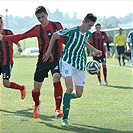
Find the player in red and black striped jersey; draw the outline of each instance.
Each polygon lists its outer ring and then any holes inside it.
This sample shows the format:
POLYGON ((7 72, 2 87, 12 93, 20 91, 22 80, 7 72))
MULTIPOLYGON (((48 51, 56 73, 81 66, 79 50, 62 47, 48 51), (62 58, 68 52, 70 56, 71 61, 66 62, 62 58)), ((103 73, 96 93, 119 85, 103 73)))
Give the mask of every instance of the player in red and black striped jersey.
POLYGON ((41 102, 39 98, 40 94, 40 90, 44 79, 48 77, 48 73, 50 70, 53 76, 54 94, 56 106, 55 112, 57 117, 63 116, 63 114, 61 110, 60 109, 62 99, 62 95, 63 91, 60 81, 60 77, 61 77, 59 70, 58 64, 60 56, 60 52, 61 53, 63 49, 63 45, 64 39, 56 40, 55 44, 52 50, 52 54, 46 63, 42 58, 44 53, 46 53, 47 47, 48 49, 49 42, 54 32, 63 28, 60 22, 53 22, 49 20, 48 19, 48 14, 46 10, 43 6, 40 6, 36 9, 35 14, 38 20, 41 24, 38 24, 28 31, 22 34, 15 35, 9 36, 3 36, 3 40, 19 41, 23 39, 33 37, 37 37, 38 42, 39 52, 38 60, 36 70, 34 74, 34 87, 32 91, 32 96, 35 103, 33 115, 34 118, 38 118, 39 114, 38 111, 39 113, 40 102, 41 102))
MULTIPOLYGON (((92 55, 93 56, 93 60, 97 60, 98 62, 102 63, 103 72, 104 78, 104 84, 107 85, 108 85, 107 78, 107 74, 106 59, 106 47, 104 45, 105 42, 107 47, 108 52, 108 56, 110 56, 110 51, 108 39, 106 32, 100 31, 101 29, 101 24, 99 23, 98 22, 95 26, 96 31, 92 33, 92 36, 90 38, 89 43, 95 47, 96 48, 102 51, 102 55, 103 56, 99 57, 92 55)), ((98 80, 98 85, 101 85, 102 81, 101 83, 101 76, 100 71, 97 75, 99 82, 98 80)))
MULTIPOLYGON (((13 43, 10 41, 5 40, 5 41, 4 40, 0 41, 0 76, 2 72, 3 82, 4 87, 14 89, 20 90, 21 94, 21 99, 23 100, 25 98, 26 94, 26 87, 25 85, 21 85, 14 82, 12 82, 10 81, 12 66, 13 68, 13 43)), ((3 24, 4 26, 2 15, 0 15, 0 34, 5 35, 13 35, 13 32, 12 31, 7 29, 3 29, 3 24)), ((22 52, 22 51, 21 47, 19 43, 17 43, 19 53, 20 52, 22 52)))

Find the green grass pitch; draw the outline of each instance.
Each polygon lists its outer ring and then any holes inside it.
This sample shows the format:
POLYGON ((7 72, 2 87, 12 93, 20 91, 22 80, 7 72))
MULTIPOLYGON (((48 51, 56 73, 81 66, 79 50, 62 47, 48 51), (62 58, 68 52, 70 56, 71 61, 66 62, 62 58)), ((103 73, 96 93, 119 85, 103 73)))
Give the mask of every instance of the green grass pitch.
MULTIPOLYGON (((37 120, 32 117, 32 107, 33 103, 32 99, 31 92, 33 85, 33 76, 35 69, 37 58, 35 57, 24 57, 20 58, 14 58, 15 63, 12 71, 12 75, 11 80, 21 84, 26 84, 27 88, 27 95, 23 102, 20 98, 20 92, 16 90, 7 89, 2 86, 2 80, 0 77, 0 133, 132 133, 133 131, 133 116, 132 118, 133 113, 132 106, 133 108, 132 101, 133 97, 132 76, 132 69, 129 64, 126 60, 126 66, 119 67, 117 60, 107 59, 108 77, 109 86, 102 85, 97 87, 97 77, 90 75, 86 72, 86 84, 84 90, 83 96, 81 98, 72 100, 71 103, 71 107, 70 111, 69 120, 72 126, 68 128, 61 127, 61 120, 54 117, 54 110, 55 108, 53 92, 52 79, 49 72, 49 78, 45 80, 41 89, 41 95, 40 97, 42 102, 40 110, 40 116, 37 120)), ((62 79, 63 88, 65 93, 64 79, 62 79)), ((89 56, 88 60, 91 58, 89 56)), ((102 77, 103 80, 103 74, 102 77)))

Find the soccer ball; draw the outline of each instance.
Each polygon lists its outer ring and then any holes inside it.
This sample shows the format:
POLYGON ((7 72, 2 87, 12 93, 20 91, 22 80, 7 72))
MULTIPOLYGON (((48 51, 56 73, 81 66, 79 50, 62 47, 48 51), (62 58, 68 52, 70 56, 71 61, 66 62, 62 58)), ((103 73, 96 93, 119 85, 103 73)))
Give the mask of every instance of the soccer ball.
POLYGON ((95 60, 91 60, 93 61, 89 61, 86 66, 86 69, 89 74, 93 75, 97 74, 100 70, 101 66, 99 62, 95 60))

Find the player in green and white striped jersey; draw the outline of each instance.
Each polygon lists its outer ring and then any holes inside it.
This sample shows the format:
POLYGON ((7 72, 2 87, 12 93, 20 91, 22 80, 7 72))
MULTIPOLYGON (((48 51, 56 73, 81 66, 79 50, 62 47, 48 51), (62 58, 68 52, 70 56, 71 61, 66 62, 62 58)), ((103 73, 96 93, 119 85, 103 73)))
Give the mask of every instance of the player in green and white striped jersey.
POLYGON ((129 32, 127 38, 127 51, 130 51, 130 45, 132 42, 131 51, 131 65, 133 68, 133 30, 129 32))
POLYGON ((91 33, 92 32, 88 31, 84 33, 81 32, 78 26, 70 29, 61 30, 56 33, 60 34, 58 35, 65 36, 67 40, 65 49, 64 50, 62 54, 62 60, 63 60, 74 67, 80 70, 84 70, 85 69, 86 61, 86 55, 84 49, 86 43, 91 35, 91 33))
POLYGON ((65 80, 66 86, 66 91, 64 95, 63 102, 63 110, 64 116, 62 119, 62 125, 65 126, 69 126, 68 120, 68 116, 70 108, 70 100, 73 98, 77 98, 82 96, 83 90, 85 83, 85 71, 86 61, 85 46, 94 52, 95 55, 100 56, 102 55, 102 52, 95 48, 91 45, 88 42, 89 39, 91 35, 91 32, 89 31, 96 21, 97 19, 92 13, 88 13, 82 22, 83 23, 79 26, 68 29, 66 29, 60 30, 53 34, 52 38, 51 38, 49 46, 47 52, 43 55, 44 60, 47 60, 51 55, 52 46, 54 45, 54 42, 62 36, 66 38, 66 44, 64 50, 61 54, 60 63, 60 71, 65 80), (73 81, 75 85, 75 91, 73 91, 73 81))

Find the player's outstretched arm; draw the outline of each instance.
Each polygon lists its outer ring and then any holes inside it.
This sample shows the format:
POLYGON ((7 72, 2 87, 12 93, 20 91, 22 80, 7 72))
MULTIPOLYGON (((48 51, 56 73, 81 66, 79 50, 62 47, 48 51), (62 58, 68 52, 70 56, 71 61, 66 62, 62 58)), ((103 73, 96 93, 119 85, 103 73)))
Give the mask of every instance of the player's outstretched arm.
POLYGON ((23 34, 9 35, 1 35, 0 33, 0 41, 3 40, 8 40, 16 44, 21 40, 22 40, 29 37, 26 37, 26 33, 23 33, 23 34))
POLYGON ((102 51, 99 50, 95 48, 87 42, 86 45, 86 47, 93 51, 93 55, 99 57, 102 55, 102 51))
POLYGON ((47 51, 43 56, 42 59, 45 61, 47 61, 50 56, 53 57, 51 53, 52 48, 57 38, 58 40, 60 37, 60 35, 59 34, 55 32, 56 33, 53 33, 52 37, 51 37, 47 51))

